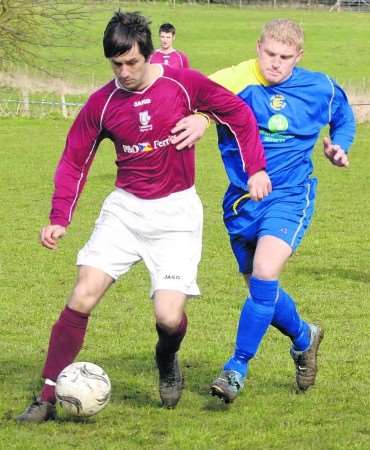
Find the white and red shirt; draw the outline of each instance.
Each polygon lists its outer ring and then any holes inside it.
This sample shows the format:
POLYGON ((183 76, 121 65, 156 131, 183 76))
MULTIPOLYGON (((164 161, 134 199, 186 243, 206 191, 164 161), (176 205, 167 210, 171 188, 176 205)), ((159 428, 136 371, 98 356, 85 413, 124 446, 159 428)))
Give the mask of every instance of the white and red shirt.
POLYGON ((164 65, 168 65, 175 68, 190 68, 189 60, 185 53, 174 49, 171 53, 165 53, 159 49, 157 49, 152 54, 149 59, 150 64, 156 63, 164 65))
POLYGON ((244 169, 249 176, 265 167, 264 151, 259 136, 256 121, 252 112, 244 102, 227 90, 196 71, 189 69, 181 70, 163 66, 161 75, 150 85, 140 92, 124 90, 117 80, 113 80, 92 94, 76 118, 68 134, 65 147, 55 173, 55 185, 50 216, 51 223, 68 226, 95 154, 102 139, 109 138, 115 145, 117 173, 115 185, 143 199, 157 199, 189 188, 194 185, 195 171, 194 147, 179 152, 171 142, 171 130, 179 120, 198 110, 209 113, 218 123, 225 124, 236 139, 239 146, 244 169))

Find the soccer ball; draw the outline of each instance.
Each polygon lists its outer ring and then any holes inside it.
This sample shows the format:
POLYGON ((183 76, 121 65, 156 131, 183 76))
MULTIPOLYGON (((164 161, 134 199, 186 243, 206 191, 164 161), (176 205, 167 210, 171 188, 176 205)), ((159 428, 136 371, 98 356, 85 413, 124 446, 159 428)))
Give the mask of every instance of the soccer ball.
POLYGON ((66 367, 59 375, 56 382, 56 395, 57 401, 61 407, 69 413, 75 416, 91 416, 96 414, 104 408, 109 401, 111 392, 111 384, 109 378, 102 368, 90 362, 75 362, 66 367))

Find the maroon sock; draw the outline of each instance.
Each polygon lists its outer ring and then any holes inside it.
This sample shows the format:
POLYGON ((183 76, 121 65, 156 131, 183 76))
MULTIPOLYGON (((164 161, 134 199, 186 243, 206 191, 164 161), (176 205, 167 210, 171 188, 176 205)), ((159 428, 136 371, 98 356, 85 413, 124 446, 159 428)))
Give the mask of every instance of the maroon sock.
POLYGON ((54 404, 55 402, 56 404, 55 387, 47 384, 44 384, 44 385, 41 391, 40 396, 41 401, 47 401, 54 404))
MULTIPOLYGON (((79 352, 82 346, 87 326, 89 314, 83 313, 73 310, 66 305, 59 318, 54 325, 51 332, 47 357, 42 374, 43 379, 47 378, 55 382, 60 372, 68 365, 72 363, 79 352)), ((41 399, 53 402, 55 399, 55 387, 45 384, 41 393, 41 399)))
POLYGON ((158 336, 157 353, 165 353, 165 354, 178 352, 179 348, 182 341, 185 336, 187 328, 187 323, 188 323, 186 314, 184 313, 183 317, 176 331, 170 334, 163 329, 156 323, 156 328, 158 336))

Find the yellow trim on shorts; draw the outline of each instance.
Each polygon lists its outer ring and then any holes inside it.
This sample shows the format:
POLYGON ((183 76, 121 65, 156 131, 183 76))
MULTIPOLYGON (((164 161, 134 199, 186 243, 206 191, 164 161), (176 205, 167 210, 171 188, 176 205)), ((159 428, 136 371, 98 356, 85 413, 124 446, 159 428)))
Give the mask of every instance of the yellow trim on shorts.
POLYGON ((250 199, 250 193, 246 193, 241 196, 233 203, 232 208, 235 216, 236 215, 238 214, 237 209, 238 205, 244 200, 246 199, 250 199))

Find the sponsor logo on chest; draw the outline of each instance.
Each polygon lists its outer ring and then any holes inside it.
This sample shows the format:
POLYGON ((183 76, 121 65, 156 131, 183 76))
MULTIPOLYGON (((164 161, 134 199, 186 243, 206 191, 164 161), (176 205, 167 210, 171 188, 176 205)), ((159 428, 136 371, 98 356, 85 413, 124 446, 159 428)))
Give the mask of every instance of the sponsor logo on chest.
POLYGON ((171 145, 171 136, 170 136, 165 139, 161 140, 154 140, 153 144, 149 143, 150 142, 145 142, 132 145, 128 145, 122 144, 122 151, 125 153, 135 154, 136 153, 150 152, 157 149, 163 149, 171 145))
POLYGON ((149 152, 153 150, 153 148, 151 144, 147 142, 143 142, 145 143, 140 143, 132 145, 127 145, 123 144, 122 147, 122 151, 125 153, 131 153, 129 154, 136 153, 149 152))

